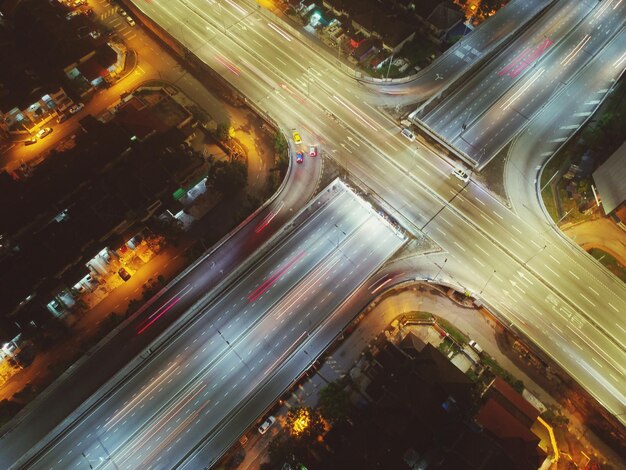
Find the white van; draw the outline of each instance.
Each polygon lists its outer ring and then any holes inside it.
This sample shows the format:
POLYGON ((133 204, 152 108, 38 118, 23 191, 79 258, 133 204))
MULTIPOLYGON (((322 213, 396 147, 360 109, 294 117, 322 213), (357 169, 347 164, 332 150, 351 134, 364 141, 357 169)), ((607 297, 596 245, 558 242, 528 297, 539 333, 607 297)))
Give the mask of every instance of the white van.
POLYGON ((470 176, 463 168, 459 167, 455 167, 452 171, 452 175, 453 175, 460 180, 465 183, 466 183, 470 180, 470 176))
POLYGON ((415 141, 416 138, 414 134, 411 130, 407 128, 403 128, 401 132, 402 135, 410 141, 412 142, 415 141))
POLYGON ((473 340, 469 341, 469 346, 473 349, 479 354, 480 354, 484 351, 483 350, 477 342, 473 340))

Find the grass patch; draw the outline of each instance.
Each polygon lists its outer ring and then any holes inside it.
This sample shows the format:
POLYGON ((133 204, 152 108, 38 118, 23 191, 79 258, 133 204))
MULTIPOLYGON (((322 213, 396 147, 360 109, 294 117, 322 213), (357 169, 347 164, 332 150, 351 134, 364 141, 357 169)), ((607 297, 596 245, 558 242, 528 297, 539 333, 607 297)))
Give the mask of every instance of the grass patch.
POLYGON ((452 342, 447 338, 445 338, 438 346, 437 348, 441 353, 447 357, 454 349, 454 346, 452 342))
POLYGON ((450 323, 442 318, 437 318, 437 322, 442 328, 446 330, 449 335, 456 340, 459 344, 463 345, 468 343, 469 338, 450 323))
POLYGON ((411 311, 403 315, 408 322, 423 321, 431 320, 433 319, 433 315, 432 314, 428 312, 416 311, 411 311))
MULTIPOLYGON (((563 173, 572 163, 579 163, 582 156, 585 152, 589 152, 594 161, 594 168, 596 168, 606 160, 623 142, 623 137, 626 132, 626 80, 622 79, 620 83, 607 98, 595 113, 591 120, 580 129, 547 163, 542 173, 540 185, 543 187, 559 172, 563 173)), ((578 211, 577 203, 569 198, 563 188, 565 184, 562 180, 558 186, 563 214, 572 209, 565 222, 575 222, 588 219, 584 214, 578 211)), ((542 193, 544 204, 555 221, 559 219, 552 200, 553 194, 546 189, 542 193)), ((586 190, 578 191, 588 199, 591 197, 586 190)), ((592 180, 588 178, 581 184, 589 184, 592 180)))
POLYGON ((594 248, 589 251, 589 254, 602 263, 605 267, 619 278, 624 282, 626 282, 626 267, 622 266, 620 262, 610 254, 604 251, 599 249, 594 248))
POLYGON ((543 201, 547 211, 553 221, 557 221, 559 219, 555 202, 552 189, 550 185, 547 185, 542 193, 543 201))

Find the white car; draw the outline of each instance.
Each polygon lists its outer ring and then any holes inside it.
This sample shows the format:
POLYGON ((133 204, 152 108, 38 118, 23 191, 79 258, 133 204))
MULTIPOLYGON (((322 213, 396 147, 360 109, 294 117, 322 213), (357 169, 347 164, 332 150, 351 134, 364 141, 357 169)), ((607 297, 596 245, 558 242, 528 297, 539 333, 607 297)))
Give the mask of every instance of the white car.
POLYGON ((479 354, 480 354, 484 351, 483 350, 477 342, 473 340, 472 339, 469 343, 469 346, 473 349, 479 354))
POLYGON ((37 138, 42 139, 44 138, 52 132, 52 128, 48 127, 47 127, 39 130, 36 135, 37 138))
POLYGON ((70 114, 75 114, 82 110, 84 108, 84 104, 83 103, 79 103, 71 106, 68 111, 69 111, 70 114))
POLYGON ((465 183, 466 183, 470 180, 470 175, 463 169, 459 167, 455 167, 452 171, 452 175, 453 175, 465 183))
POLYGON ((260 434, 265 434, 270 427, 275 423, 276 419, 274 416, 270 416, 259 426, 258 430, 260 434))

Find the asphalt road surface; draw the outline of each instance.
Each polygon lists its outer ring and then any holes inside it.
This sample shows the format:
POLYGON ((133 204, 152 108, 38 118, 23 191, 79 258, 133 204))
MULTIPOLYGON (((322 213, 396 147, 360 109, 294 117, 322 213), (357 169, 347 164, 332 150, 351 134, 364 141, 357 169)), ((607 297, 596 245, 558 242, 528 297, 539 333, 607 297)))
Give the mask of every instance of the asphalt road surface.
POLYGON ((599 53, 623 26, 626 15, 626 4, 617 0, 607 0, 602 2, 562 0, 547 15, 500 54, 438 107, 424 118, 425 123, 445 139, 474 160, 482 167, 507 143, 513 138, 546 103, 586 65, 589 60, 599 53))
MULTIPOLYGON (((615 327, 615 320, 626 313, 626 290, 621 282, 584 254, 574 251, 550 231, 540 232, 492 198, 473 182, 466 186, 450 176, 450 165, 432 150, 408 141, 400 136, 398 125, 366 101, 359 87, 337 70, 324 54, 288 26, 248 3, 231 0, 218 8, 206 9, 200 1, 137 3, 140 7, 249 98, 277 119, 285 129, 296 127, 302 130, 305 143, 323 140, 325 151, 347 167, 351 174, 398 211, 396 217, 413 230, 423 229, 450 254, 440 275, 450 278, 471 292, 477 293, 501 315, 526 334, 558 362, 606 407, 622 419, 626 410, 625 350, 626 332, 615 327), (294 120, 291 114, 294 108, 301 112, 294 120)), ((432 265, 433 274, 441 268, 432 265)))
POLYGON ((456 80, 476 62, 495 49, 512 34, 526 27, 528 22, 532 20, 536 15, 551 4, 551 0, 512 0, 494 16, 481 24, 470 34, 460 40, 447 50, 429 66, 418 73, 415 79, 404 83, 368 85, 376 95, 369 99, 371 104, 380 103, 387 106, 404 105, 420 102, 437 93, 456 80))
MULTIPOLYGON (((206 436, 213 455, 220 456, 263 410, 273 402, 309 364, 303 364, 273 383, 273 396, 263 401, 258 400, 251 414, 239 420, 238 434, 221 432, 222 425, 278 370, 294 351, 305 345, 311 361, 327 346, 322 342, 308 341, 308 337, 318 329, 326 327, 324 323, 352 292, 404 243, 404 237, 398 233, 368 205, 338 183, 333 188, 335 196, 318 207, 315 200, 306 219, 294 232, 239 279, 235 287, 205 310, 194 323, 157 353, 145 365, 80 421, 78 425, 56 442, 31 468, 87 468, 90 463, 105 468, 172 469, 184 460, 206 436)), ((189 282, 174 299, 180 299, 198 287, 189 282)))
MULTIPOLYGON (((419 275, 449 282, 473 292, 556 360, 600 402, 623 420, 626 409, 624 368, 626 331, 617 328, 626 311, 626 288, 584 253, 573 250, 549 229, 542 230, 500 204, 473 182, 465 185, 450 176, 451 166, 434 150, 399 136, 399 126, 367 101, 368 91, 338 70, 318 47, 300 39, 300 34, 247 2, 223 1, 209 9, 204 2, 138 2, 137 4, 256 104, 275 118, 287 132, 294 127, 300 131, 305 145, 316 144, 348 169, 354 178, 397 210, 392 214, 413 232, 424 231, 440 244, 446 253, 444 260, 418 259, 408 267, 419 275)), ((314 186, 318 162, 307 158, 291 177, 278 199, 261 215, 224 244, 230 249, 217 250, 215 261, 203 260, 194 271, 193 280, 204 279, 207 290, 221 280, 219 273, 239 264, 258 244, 254 237, 264 237, 288 218, 290 208, 299 208, 314 186)), ((29 424, 4 437, 0 453, 1 462, 12 463, 42 437, 52 410, 42 410, 46 421, 39 426, 33 415, 29 424)), ((155 308, 179 295, 180 289, 172 289, 155 308)), ((185 288, 185 278, 175 285, 185 288)), ((168 319, 165 313, 155 325, 168 319)), ((183 305, 190 293, 179 301, 183 305)), ((153 326, 141 336, 151 333, 153 326)))

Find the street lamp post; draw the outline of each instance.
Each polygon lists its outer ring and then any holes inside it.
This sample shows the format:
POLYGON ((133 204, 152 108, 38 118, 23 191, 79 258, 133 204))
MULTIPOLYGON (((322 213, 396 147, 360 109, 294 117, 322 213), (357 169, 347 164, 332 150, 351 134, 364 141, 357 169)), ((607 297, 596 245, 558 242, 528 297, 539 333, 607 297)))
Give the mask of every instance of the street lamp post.
POLYGON ((483 295, 482 294, 487 285, 495 274, 496 272, 495 268, 485 283, 483 287, 479 293, 479 295, 483 295))
MULTIPOLYGON (((439 268, 439 270, 433 280, 436 281, 437 277, 439 276, 448 260, 446 257, 443 263, 439 268)), ((435 265, 437 266, 436 263, 435 265)))

